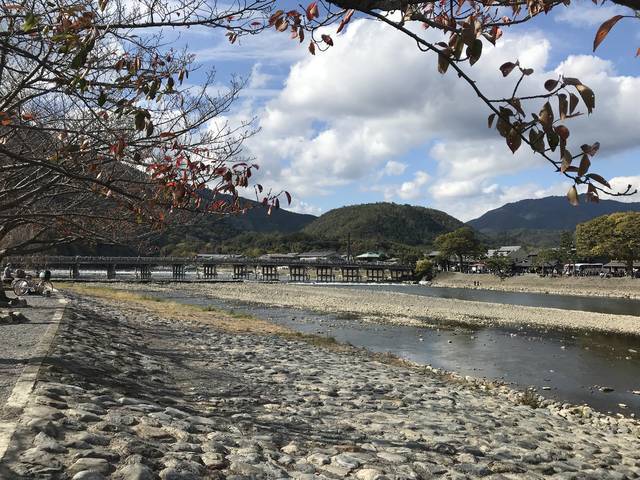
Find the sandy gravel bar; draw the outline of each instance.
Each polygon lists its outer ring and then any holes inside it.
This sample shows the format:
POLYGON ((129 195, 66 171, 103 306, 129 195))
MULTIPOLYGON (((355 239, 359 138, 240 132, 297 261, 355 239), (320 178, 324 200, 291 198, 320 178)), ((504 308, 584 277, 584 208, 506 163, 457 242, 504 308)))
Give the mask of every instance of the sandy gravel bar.
POLYGON ((470 479, 630 479, 640 477, 639 431, 635 421, 602 416, 586 408, 529 408, 507 393, 453 381, 417 368, 390 363, 354 350, 338 350, 279 333, 241 333, 221 328, 210 311, 202 322, 192 309, 173 310, 169 302, 143 308, 135 302, 76 298, 70 305, 30 401, 22 415, 18 436, 8 457, 0 466, 0 479, 93 480, 221 480, 268 479, 325 480, 338 479, 375 480, 470 479), (194 321, 182 320, 189 312, 194 321))
POLYGON ((182 291, 190 295, 197 295, 269 305, 276 305, 324 312, 353 314, 376 321, 394 324, 417 325, 442 322, 481 326, 535 327, 610 332, 640 335, 640 318, 631 316, 501 304, 428 297, 392 292, 355 290, 344 288, 282 284, 241 283, 207 284, 129 285, 120 288, 177 292, 182 291))
POLYGON ((536 274, 526 274, 503 279, 491 274, 473 274, 445 273, 439 275, 431 282, 431 286, 442 287, 468 288, 504 291, 542 293, 581 296, 614 297, 640 299, 640 279, 625 278, 575 277, 541 277, 536 274), (473 285, 474 281, 480 282, 480 287, 473 285))

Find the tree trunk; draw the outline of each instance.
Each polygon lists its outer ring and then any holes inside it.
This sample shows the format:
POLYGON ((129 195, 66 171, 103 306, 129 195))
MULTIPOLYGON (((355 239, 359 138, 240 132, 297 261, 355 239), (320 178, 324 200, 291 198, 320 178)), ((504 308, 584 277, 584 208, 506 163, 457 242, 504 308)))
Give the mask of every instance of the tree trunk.
POLYGON ((631 277, 633 277, 633 263, 634 263, 633 259, 629 259, 628 261, 627 259, 626 265, 627 275, 631 277))
POLYGON ((460 273, 464 273, 463 270, 463 256, 461 255, 459 255, 459 265, 460 273))

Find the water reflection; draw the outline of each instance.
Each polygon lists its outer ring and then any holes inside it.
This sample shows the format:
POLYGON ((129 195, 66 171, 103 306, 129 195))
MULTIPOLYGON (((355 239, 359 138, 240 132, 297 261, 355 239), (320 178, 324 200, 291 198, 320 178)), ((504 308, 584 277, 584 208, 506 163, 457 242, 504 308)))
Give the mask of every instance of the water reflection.
POLYGON ((586 403, 600 411, 640 415, 640 396, 631 392, 640 390, 640 338, 614 334, 570 334, 554 331, 496 328, 429 328, 383 325, 289 308, 252 305, 209 298, 181 296, 169 297, 181 303, 200 305, 211 305, 253 315, 291 328, 300 332, 327 335, 341 342, 379 352, 389 352, 412 361, 480 378, 499 379, 522 387, 535 386, 543 395, 574 404, 586 403), (613 392, 603 393, 598 387, 612 388, 613 392), (625 404, 627 409, 618 405, 625 404))

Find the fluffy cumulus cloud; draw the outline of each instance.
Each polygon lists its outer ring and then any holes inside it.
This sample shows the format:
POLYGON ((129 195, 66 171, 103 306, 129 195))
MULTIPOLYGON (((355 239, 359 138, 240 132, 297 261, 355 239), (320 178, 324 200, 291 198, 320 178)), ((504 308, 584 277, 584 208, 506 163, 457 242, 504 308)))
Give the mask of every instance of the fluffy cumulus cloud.
MULTIPOLYGON (((640 175, 633 175, 631 176, 618 176, 609 179, 609 183, 616 192, 625 192, 630 185, 632 191, 636 191, 640 185, 640 175)), ((627 202, 640 202, 640 194, 636 193, 629 196, 616 196, 614 199, 618 201, 627 202)), ((614 198, 605 195, 603 198, 614 198)))
POLYGON ((581 0, 573 2, 567 7, 562 8, 554 18, 557 22, 566 23, 576 27, 592 27, 601 25, 605 21, 617 14, 623 14, 627 13, 623 7, 614 4, 600 5, 596 5, 590 1, 586 0, 581 0))
POLYGON ((385 165, 383 171, 384 175, 390 176, 394 176, 403 174, 407 167, 407 164, 393 160, 389 160, 385 165))
POLYGON ((429 174, 423 171, 417 171, 411 180, 408 180, 401 183, 381 184, 377 184, 365 189, 370 191, 382 193, 385 201, 390 201, 399 199, 405 201, 417 201, 426 197, 426 188, 431 178, 429 174))
MULTIPOLYGON (((287 186, 302 202, 314 203, 314 197, 331 195, 338 186, 353 185, 365 190, 379 192, 386 200, 400 200, 435 205, 466 218, 508 200, 559 192, 564 184, 547 188, 532 184, 516 187, 502 186, 503 177, 531 169, 540 169, 546 162, 523 148, 513 156, 495 131, 486 128, 487 109, 467 85, 450 72, 443 76, 438 74, 433 56, 419 51, 409 39, 377 22, 360 20, 353 22, 344 34, 335 39, 335 47, 315 56, 300 57, 292 66, 281 91, 258 109, 242 112, 246 116, 257 114, 262 131, 248 142, 248 148, 262 166, 261 180, 276 187, 287 186), (406 171, 415 172, 406 179, 406 171)), ((524 91, 538 92, 544 80, 562 75, 577 77, 597 92, 596 109, 590 117, 584 116, 569 122, 573 147, 598 140, 602 143, 599 158, 638 148, 640 140, 636 134, 640 113, 635 105, 640 78, 617 75, 611 63, 594 56, 570 56, 558 65, 548 65, 551 44, 539 33, 510 33, 495 47, 486 46, 484 56, 471 70, 472 76, 490 97, 502 96, 513 87, 516 78, 502 79, 497 69, 504 61, 519 59, 521 64, 535 69, 536 73, 528 78, 524 91)), ((266 83, 257 67, 254 88, 266 83)))

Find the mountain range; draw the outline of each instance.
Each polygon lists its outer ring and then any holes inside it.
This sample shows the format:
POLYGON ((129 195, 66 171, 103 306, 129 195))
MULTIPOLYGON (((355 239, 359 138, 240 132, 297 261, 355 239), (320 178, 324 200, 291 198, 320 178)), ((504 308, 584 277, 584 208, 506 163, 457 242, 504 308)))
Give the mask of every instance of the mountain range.
MULTIPOLYGON (((251 207, 246 214, 221 218, 197 216, 187 225, 177 225, 164 230, 153 240, 152 251, 162 255, 193 255, 197 253, 243 253, 256 256, 266 252, 280 253, 330 249, 345 252, 349 239, 354 253, 380 250, 407 260, 420 257, 438 235, 457 229, 466 224, 446 213, 430 208, 384 202, 347 206, 331 210, 319 217, 278 209, 267 215, 267 209, 256 203, 247 201, 251 207)), ((586 203, 583 198, 578 207, 572 207, 564 197, 547 197, 509 203, 466 223, 478 232, 484 243, 490 247, 502 245, 557 246, 561 232, 574 230, 577 224, 605 214, 622 211, 640 211, 640 203, 625 203, 612 200, 603 200, 599 203, 586 203)), ((109 254, 138 255, 130 247, 77 245, 68 247, 57 253, 70 254, 109 254)))
MULTIPOLYGON (((432 245, 436 236, 463 226, 463 222, 439 210, 417 206, 382 202, 348 206, 331 210, 318 217, 275 209, 270 217, 264 208, 250 209, 247 214, 218 220, 203 217, 188 229, 170 229, 157 243, 163 254, 190 254, 194 252, 240 252, 256 255, 266 252, 282 252, 327 249, 346 251, 348 238, 354 251, 383 250, 395 256, 415 256, 432 245)), ((565 197, 554 196, 538 199, 530 199, 506 204, 466 223, 477 231, 486 245, 491 246, 514 244, 530 246, 556 246, 563 231, 573 231, 577 224, 605 214, 622 211, 640 211, 640 203, 625 203, 612 200, 603 200, 599 203, 587 203, 583 197, 578 207, 571 206, 565 197)))
POLYGON ((466 223, 485 236, 485 242, 496 244, 519 244, 539 246, 552 246, 557 244, 562 231, 574 231, 577 225, 596 217, 616 212, 640 211, 640 202, 629 203, 612 200, 602 200, 598 203, 587 202, 585 196, 580 196, 580 204, 575 207, 570 204, 564 196, 551 196, 538 199, 528 199, 506 204, 501 207, 487 212, 478 218, 466 223))
POLYGON ((499 208, 487 212, 478 218, 467 222, 468 225, 481 232, 496 232, 522 229, 543 230, 574 230, 577 224, 584 222, 596 217, 616 212, 640 211, 640 203, 627 203, 611 200, 602 200, 598 203, 586 202, 584 197, 580 197, 580 204, 576 207, 572 206, 564 196, 551 196, 538 199, 528 199, 506 204, 499 208))

